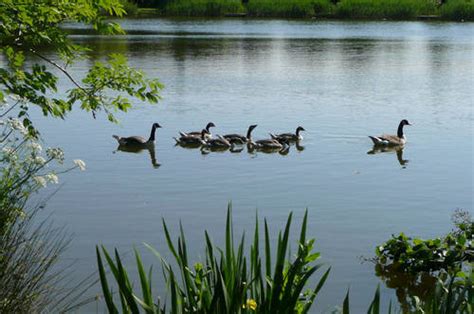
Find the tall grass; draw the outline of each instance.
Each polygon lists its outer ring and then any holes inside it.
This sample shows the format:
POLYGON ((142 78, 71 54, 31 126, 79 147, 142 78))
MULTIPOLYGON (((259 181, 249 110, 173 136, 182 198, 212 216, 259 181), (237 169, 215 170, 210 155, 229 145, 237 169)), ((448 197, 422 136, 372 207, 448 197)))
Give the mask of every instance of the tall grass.
POLYGON ((64 290, 60 288, 60 282, 64 275, 63 269, 54 269, 60 257, 70 240, 62 229, 55 228, 46 221, 40 222, 35 221, 38 212, 42 206, 25 213, 25 217, 16 216, 4 233, 0 235, 0 313, 35 313, 46 312, 64 297, 64 290))
POLYGON ((222 16, 229 13, 240 13, 245 11, 240 0, 174 0, 176 1, 171 1, 164 6, 162 10, 163 14, 169 16, 186 16, 190 17, 209 16, 213 17, 222 16))
POLYGON ((419 15, 429 15, 437 13, 436 2, 433 0, 343 0, 337 4, 335 11, 335 16, 339 18, 364 19, 382 19, 382 18, 398 20, 414 19, 419 15))
POLYGON ((260 233, 258 219, 256 219, 253 239, 249 255, 245 254, 245 234, 235 247, 231 211, 229 206, 226 220, 225 247, 222 249, 215 246, 206 231, 205 236, 206 249, 204 262, 192 265, 189 261, 185 236, 182 227, 176 245, 172 241, 167 225, 163 220, 164 232, 168 246, 177 265, 178 270, 162 258, 160 254, 150 247, 161 262, 164 279, 167 283, 169 296, 168 301, 153 296, 151 282, 152 272, 146 272, 138 252, 135 252, 142 293, 140 297, 135 290, 124 267, 117 249, 113 258, 105 248, 97 249, 97 259, 104 298, 110 313, 118 313, 119 307, 123 313, 138 313, 140 308, 149 313, 249 313, 253 311, 260 313, 307 313, 328 277, 330 269, 326 270, 313 289, 306 290, 309 280, 321 266, 313 263, 319 257, 319 253, 313 252, 314 240, 306 239, 307 212, 302 223, 296 254, 293 259, 289 259, 289 238, 292 214, 289 215, 284 231, 279 233, 274 252, 270 244, 269 229, 265 219, 263 246, 260 240, 260 233), (110 268, 118 290, 119 305, 112 292, 106 273, 103 257, 110 268))
POLYGON ((250 16, 261 17, 285 17, 290 18, 307 17, 311 17, 318 14, 327 14, 331 12, 331 3, 327 0, 250 0, 247 6, 247 11, 250 16))
POLYGON ((445 4, 440 7, 440 14, 443 19, 450 20, 458 21, 462 20, 469 21, 474 21, 474 0, 448 0, 445 4))

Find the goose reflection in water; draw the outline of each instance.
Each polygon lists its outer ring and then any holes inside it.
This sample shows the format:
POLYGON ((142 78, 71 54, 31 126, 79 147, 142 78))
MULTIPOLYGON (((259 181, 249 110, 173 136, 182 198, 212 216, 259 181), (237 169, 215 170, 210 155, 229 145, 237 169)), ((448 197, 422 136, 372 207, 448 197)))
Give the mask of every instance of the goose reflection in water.
POLYGON ((301 141, 299 140, 298 139, 295 143, 295 146, 296 150, 300 152, 304 150, 305 148, 305 146, 301 145, 301 141))
POLYGON ((401 146, 382 146, 374 145, 372 149, 366 153, 369 154, 390 153, 391 153, 395 152, 399 163, 403 168, 406 168, 407 163, 408 165, 409 160, 405 159, 403 159, 403 154, 404 146, 400 145, 401 146))
POLYGON ((138 154, 141 153, 146 150, 148 151, 152 165, 154 168, 158 168, 161 164, 157 162, 156 157, 155 148, 154 144, 150 144, 145 146, 141 145, 119 145, 114 153, 118 151, 129 153, 134 153, 138 154))
POLYGON ((278 153, 283 156, 288 155, 289 151, 290 151, 290 147, 289 145, 285 145, 285 146, 281 148, 257 147, 256 146, 251 144, 247 144, 247 152, 252 155, 256 155, 257 152, 267 154, 271 154, 278 153))

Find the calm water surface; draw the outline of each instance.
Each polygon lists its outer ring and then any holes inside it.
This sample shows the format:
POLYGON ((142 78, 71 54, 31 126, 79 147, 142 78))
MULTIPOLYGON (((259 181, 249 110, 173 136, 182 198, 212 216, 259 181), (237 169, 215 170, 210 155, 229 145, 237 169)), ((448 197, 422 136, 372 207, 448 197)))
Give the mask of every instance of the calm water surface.
MULTIPOLYGON (((429 237, 441 235, 451 229, 450 215, 455 208, 473 209, 473 111, 474 61, 473 24, 398 22, 343 22, 240 20, 181 20, 148 19, 120 21, 130 35, 119 37, 75 35, 75 40, 92 48, 92 58, 99 60, 113 52, 125 53, 131 64, 164 82, 163 102, 155 106, 139 104, 129 113, 120 116, 121 125, 107 124, 102 116, 95 120, 80 111, 73 112, 66 121, 41 119, 40 127, 49 145, 62 145, 70 158, 82 158, 87 162, 88 171, 70 173, 62 177, 63 186, 49 203, 57 222, 66 224, 75 237, 66 258, 76 261, 78 278, 95 271, 95 245, 101 243, 109 248, 118 247, 124 252, 147 242, 166 252, 160 217, 165 218, 175 232, 180 219, 188 237, 191 252, 197 261, 203 253, 203 233, 206 228, 217 243, 222 243, 227 203, 232 200, 236 233, 252 230, 255 213, 267 217, 275 237, 277 229, 282 228, 289 212, 293 211, 298 223, 307 207, 309 211, 309 234, 317 239, 316 248, 322 255, 322 261, 332 266, 331 275, 315 307, 315 312, 328 312, 342 302, 347 288, 351 289, 351 304, 356 312, 365 311, 379 281, 371 263, 361 263, 361 256, 372 257, 377 244, 402 231, 412 236, 429 237), (173 137, 181 130, 200 130, 209 120, 216 124, 215 133, 245 132, 249 124, 259 124, 254 133, 255 138, 267 137, 269 132, 288 132, 300 125, 305 127, 303 150, 290 149, 288 155, 235 153, 228 152, 207 154, 174 146, 173 137), (157 132, 156 157, 162 166, 153 169, 148 151, 138 154, 115 152, 117 146, 111 135, 148 135, 151 124, 156 121, 164 127, 157 132), (401 157, 394 152, 367 154, 372 147, 367 135, 396 131, 398 121, 408 118, 415 126, 405 128, 408 142, 401 157)), ((91 64, 79 61, 71 70, 75 77, 81 78, 91 64)), ((384 303, 397 298, 392 290, 383 288, 384 303)), ((145 253, 146 264, 157 263, 149 254, 145 253)), ((60 90, 72 88, 65 80, 60 90)))

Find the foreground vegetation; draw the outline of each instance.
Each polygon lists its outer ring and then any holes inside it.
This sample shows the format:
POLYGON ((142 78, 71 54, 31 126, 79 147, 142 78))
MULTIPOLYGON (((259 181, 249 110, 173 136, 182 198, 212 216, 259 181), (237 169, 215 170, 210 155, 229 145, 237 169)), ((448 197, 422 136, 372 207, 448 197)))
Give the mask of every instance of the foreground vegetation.
MULTIPOLYGON (((146 245, 157 257, 161 264, 163 276, 168 291, 160 296, 152 293, 152 268, 147 272, 141 260, 140 254, 135 249, 135 256, 141 291, 134 286, 117 250, 112 257, 104 247, 96 249, 98 265, 103 294, 109 313, 139 313, 141 309, 149 313, 307 313, 314 304, 330 273, 330 268, 324 271, 313 288, 307 289, 313 276, 322 266, 314 263, 321 255, 314 251, 314 239, 307 239, 306 233, 308 216, 306 212, 302 222, 297 249, 292 259, 289 249, 289 237, 292 218, 290 214, 283 232, 279 232, 276 246, 271 246, 267 221, 264 219, 264 229, 263 248, 260 239, 259 221, 256 217, 253 239, 249 253, 246 253, 245 235, 235 247, 231 210, 229 206, 227 214, 224 248, 215 247, 210 237, 205 231, 205 262, 189 263, 185 236, 182 227, 176 245, 173 242, 166 223, 163 221, 164 234, 174 261, 168 261, 151 246, 146 245), (111 270, 111 275, 107 276, 107 269, 111 270)), ((438 264, 436 279, 431 285, 430 294, 423 297, 413 294, 406 296, 408 305, 400 301, 400 308, 390 305, 387 313, 472 313, 474 304, 474 274, 470 263, 473 259, 460 256, 458 252, 472 252, 472 227, 474 221, 470 220, 459 225, 462 229, 452 232, 461 240, 466 237, 466 242, 454 244, 457 258, 451 259, 449 264, 438 264)), ((386 246, 377 248, 377 263, 385 265, 399 259, 402 255, 398 254, 396 258, 390 252, 394 251, 393 240, 389 240, 386 246)), ((378 287, 367 313, 381 313, 381 301, 378 287)), ((419 254, 414 258, 408 257, 409 263, 429 264, 430 254, 419 254)), ((350 297, 348 292, 342 304, 342 313, 350 313, 350 297)), ((404 271, 420 274, 420 270, 407 264, 401 267, 404 271)), ((414 251, 425 251, 417 241, 419 247, 414 251)), ((422 243, 432 243, 433 239, 422 243)), ((429 267, 422 270, 434 270, 429 267)))
MULTIPOLYGON (((164 0, 162 1, 143 1, 137 2, 142 6, 153 7, 157 9, 156 13, 165 16, 176 16, 189 17, 193 16, 210 17, 219 17, 236 14, 244 14, 250 17, 308 18, 315 17, 321 17, 343 19, 371 19, 412 20, 422 16, 455 21, 474 21, 474 0, 449 0, 445 1, 429 0, 251 0, 247 1, 233 0, 164 0)), ((136 12, 146 12, 135 9, 129 9, 132 14, 136 12)))

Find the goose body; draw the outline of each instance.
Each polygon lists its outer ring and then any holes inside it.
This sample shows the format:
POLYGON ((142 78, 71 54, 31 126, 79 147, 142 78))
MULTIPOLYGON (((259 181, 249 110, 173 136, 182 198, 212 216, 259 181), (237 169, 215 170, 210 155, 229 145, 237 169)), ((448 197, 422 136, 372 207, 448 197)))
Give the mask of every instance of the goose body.
POLYGON ((280 142, 278 140, 274 139, 261 139, 263 140, 258 140, 254 142, 252 140, 251 145, 257 148, 258 149, 281 149, 285 147, 286 145, 286 143, 284 141, 280 142))
POLYGON ((403 132, 403 127, 406 125, 412 125, 405 119, 403 119, 399 124, 397 132, 397 135, 394 135, 384 134, 380 136, 369 136, 375 146, 400 146, 404 145, 407 141, 407 139, 403 132))
POLYGON ((181 137, 179 138, 174 138, 177 144, 185 146, 197 146, 204 145, 206 144, 205 139, 207 132, 204 128, 200 134, 200 136, 191 135, 188 133, 180 132, 181 137))
POLYGON ((218 137, 214 139, 210 139, 206 140, 205 144, 207 147, 214 148, 230 148, 232 145, 230 141, 229 141, 225 138, 219 135, 216 136, 218 137))
MULTIPOLYGON (((210 129, 211 127, 215 127, 215 124, 211 122, 210 122, 206 125, 205 129, 206 131, 205 138, 208 139, 212 138, 212 133, 211 135, 210 129)), ((193 131, 191 132, 180 132, 180 135, 186 134, 184 135, 189 136, 201 137, 202 131, 193 131)))
POLYGON ((223 136, 223 137, 231 143, 239 144, 243 144, 251 141, 251 132, 258 126, 256 125, 250 125, 247 132, 246 136, 239 134, 227 134, 223 136))
POLYGON ((113 139, 114 138, 118 141, 119 145, 126 146, 143 146, 150 145, 154 144, 155 140, 155 133, 157 128, 161 128, 161 127, 158 123, 154 123, 152 126, 150 134, 148 140, 140 136, 121 137, 117 135, 113 135, 113 139))
POLYGON ((305 131, 304 127, 298 126, 295 132, 296 133, 290 133, 274 134, 270 133, 271 138, 279 141, 284 140, 294 142, 302 140, 303 138, 300 133, 301 131, 305 131))

